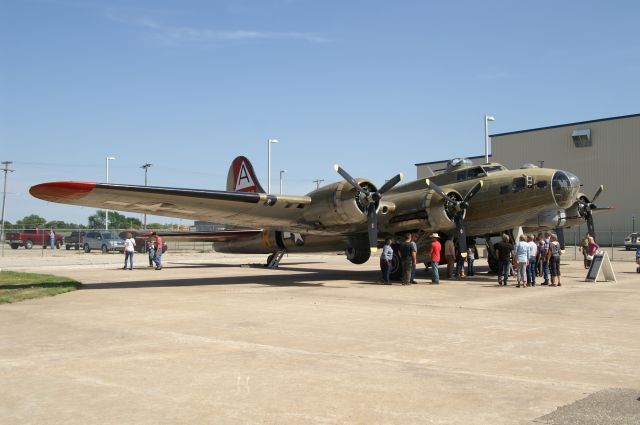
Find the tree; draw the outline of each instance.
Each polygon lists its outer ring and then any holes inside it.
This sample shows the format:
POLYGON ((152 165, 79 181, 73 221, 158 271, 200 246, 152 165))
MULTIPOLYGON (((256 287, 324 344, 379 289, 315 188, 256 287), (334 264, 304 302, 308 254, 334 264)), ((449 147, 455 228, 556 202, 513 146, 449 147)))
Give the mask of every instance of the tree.
MULTIPOLYGON (((109 227, 116 229, 138 229, 142 227, 142 223, 139 219, 132 217, 127 217, 115 211, 109 211, 109 227)), ((100 229, 105 227, 105 210, 97 210, 95 214, 89 217, 88 222, 89 228, 100 229)))
POLYGON ((46 219, 37 215, 33 214, 23 218, 22 220, 16 220, 16 228, 31 228, 42 227, 46 224, 46 219))

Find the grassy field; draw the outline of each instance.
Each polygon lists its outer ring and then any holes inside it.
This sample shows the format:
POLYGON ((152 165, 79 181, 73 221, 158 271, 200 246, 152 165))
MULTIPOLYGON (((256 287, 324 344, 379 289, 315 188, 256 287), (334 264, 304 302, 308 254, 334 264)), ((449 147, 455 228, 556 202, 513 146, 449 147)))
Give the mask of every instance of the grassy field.
POLYGON ((0 274, 0 303, 10 303, 17 302, 29 299, 51 296, 75 290, 79 288, 81 284, 71 279, 63 277, 30 273, 21 273, 9 271, 2 271, 0 274))

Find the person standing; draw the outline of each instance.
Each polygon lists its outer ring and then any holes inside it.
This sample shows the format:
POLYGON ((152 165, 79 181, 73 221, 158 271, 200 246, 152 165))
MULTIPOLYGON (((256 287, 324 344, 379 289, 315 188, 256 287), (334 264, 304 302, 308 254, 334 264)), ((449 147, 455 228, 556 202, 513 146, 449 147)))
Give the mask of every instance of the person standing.
POLYGON ((469 245, 468 249, 467 260, 467 276, 474 276, 474 262, 477 257, 478 259, 478 253, 475 241, 472 240, 469 245))
POLYGON ((550 283, 549 277, 550 273, 550 263, 549 265, 550 257, 549 247, 550 245, 550 232, 545 232, 540 244, 539 243, 540 257, 542 260, 542 270, 544 281, 541 285, 549 285, 550 283))
POLYGON ((57 249, 56 248, 56 237, 55 233, 53 229, 51 229, 49 235, 50 248, 53 250, 57 249))
POLYGON ((416 257, 416 253, 413 249, 411 243, 411 234, 407 234, 403 244, 401 244, 399 252, 402 260, 402 285, 410 285, 412 266, 415 261, 416 257))
POLYGON ((494 250, 498 259, 498 281, 499 285, 503 286, 507 286, 508 279, 509 275, 509 269, 512 259, 513 255, 514 247, 509 241, 509 236, 506 234, 502 234, 501 237, 501 241, 500 241, 494 245, 494 250))
POLYGON ((464 268, 465 256, 462 254, 468 254, 461 252, 460 248, 459 239, 455 237, 454 242, 456 260, 455 269, 455 277, 465 277, 464 268))
POLYGON ((639 245, 636 251, 636 260, 637 270, 636 268, 637 273, 640 273, 640 247, 639 245))
POLYGON ((383 247, 382 253, 380 257, 380 264, 382 275, 382 283, 386 285, 391 285, 390 278, 390 274, 393 256, 393 249, 391 246, 392 240, 389 238, 387 238, 383 247))
POLYGON ((561 252, 559 243, 555 234, 550 234, 550 240, 549 247, 547 256, 549 260, 548 263, 551 276, 551 282, 549 286, 561 286, 560 277, 560 258, 561 252))
POLYGON ((519 240, 515 248, 515 259, 517 263, 517 287, 523 286, 524 287, 528 286, 527 283, 527 268, 529 261, 530 252, 528 243, 526 239, 525 235, 520 235, 519 240))
POLYGON ((430 252, 432 271, 432 284, 439 284, 439 271, 438 267, 441 260, 441 253, 442 247, 439 241, 439 236, 436 232, 431 235, 431 245, 430 252))
POLYGON ((412 251, 415 253, 413 262, 412 266, 410 282, 411 284, 415 284, 417 283, 415 279, 417 262, 417 242, 416 244, 417 238, 418 238, 416 234, 412 234, 411 237, 411 243, 412 251))
POLYGON ((535 236, 532 234, 527 235, 527 239, 529 247, 529 262, 527 268, 527 285, 535 286, 536 271, 537 265, 537 252, 538 250, 537 245, 535 242, 535 236))
POLYGON ((148 238, 145 243, 148 255, 149 268, 154 266, 155 251, 154 244, 154 239, 152 238, 148 238))
POLYGON ((586 234, 584 238, 581 241, 581 249, 583 256, 583 264, 585 269, 588 269, 590 265, 590 262, 587 257, 588 257, 589 236, 589 234, 586 234))
POLYGON ((136 244, 134 239, 131 233, 127 233, 127 239, 125 239, 124 244, 125 249, 124 250, 125 257, 123 270, 127 268, 127 263, 129 263, 129 270, 132 270, 133 266, 133 260, 135 249, 136 244))
POLYGON ((445 259, 447 263, 447 278, 451 280, 454 276, 455 258, 455 246, 453 240, 450 238, 445 241, 444 248, 445 259))
POLYGON ((155 271, 156 270, 161 270, 162 268, 162 264, 161 259, 163 251, 163 245, 162 238, 155 232, 153 232, 152 235, 154 238, 154 244, 153 242, 155 252, 154 261, 156 265, 155 271))
POLYGON ((599 249, 599 245, 597 244, 592 236, 588 236, 587 241, 588 241, 587 246, 587 255, 586 260, 587 258, 587 263, 586 268, 589 268, 593 259, 593 256, 597 253, 599 249))

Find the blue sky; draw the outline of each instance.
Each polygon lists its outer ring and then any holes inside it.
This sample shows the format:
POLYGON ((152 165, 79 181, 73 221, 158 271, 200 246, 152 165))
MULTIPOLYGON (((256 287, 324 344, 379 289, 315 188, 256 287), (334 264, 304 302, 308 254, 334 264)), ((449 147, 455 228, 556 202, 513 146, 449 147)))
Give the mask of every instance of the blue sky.
POLYGON ((498 133, 585 120, 639 113, 640 85, 640 3, 633 1, 374 1, 250 0, 222 1, 146 1, 4 0, 0 2, 0 161, 14 161, 8 189, 6 219, 13 222, 33 212, 50 219, 83 222, 95 209, 48 204, 28 195, 30 185, 53 180, 105 181, 104 156, 116 156, 109 169, 111 182, 137 184, 145 182, 141 164, 150 161, 149 184, 162 186, 224 189, 229 163, 240 153, 250 158, 265 188, 267 179, 267 138, 276 138, 281 142, 272 148, 272 191, 277 193, 279 170, 285 169, 284 193, 303 194, 315 189, 314 179, 339 180, 332 167, 337 162, 354 175, 380 183, 400 171, 415 179, 415 163, 483 153, 483 115, 495 115, 489 132, 498 133))

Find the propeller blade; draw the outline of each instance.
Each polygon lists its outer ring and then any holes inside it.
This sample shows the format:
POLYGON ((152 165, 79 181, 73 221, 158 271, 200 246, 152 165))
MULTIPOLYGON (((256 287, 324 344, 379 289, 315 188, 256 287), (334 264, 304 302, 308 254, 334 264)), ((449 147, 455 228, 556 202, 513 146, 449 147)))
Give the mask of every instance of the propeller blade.
POLYGON ((585 216, 585 218, 587 225, 588 234, 594 238, 595 240, 595 229, 593 217, 591 211, 588 211, 585 216))
POLYGON ((379 194, 383 194, 392 188, 397 184, 404 178, 403 173, 399 173, 391 179, 386 182, 378 191, 379 194))
POLYGON ((593 197, 591 201, 593 204, 597 198, 601 193, 604 189, 604 185, 600 185, 600 186, 593 197))
POLYGON ((560 227, 555 228, 555 230, 557 236, 559 245, 560 245, 560 248, 563 252, 565 249, 565 242, 564 229, 560 227))
POLYGON ((374 203, 370 203, 367 209, 367 221, 368 231, 369 245, 372 253, 377 251, 378 238, 377 217, 376 210, 376 206, 374 203))
POLYGON ((444 191, 443 189, 429 179, 425 179, 428 186, 442 197, 446 199, 446 200, 450 202, 455 203, 456 201, 448 196, 444 191))
POLYGON ((455 219, 456 228, 456 232, 459 250, 462 257, 465 258, 467 255, 467 240, 466 233, 464 229, 463 219, 461 214, 458 214, 455 219))
POLYGON ((479 192, 483 185, 483 181, 478 181, 467 193, 464 197, 462 202, 467 202, 479 192))
POLYGON ((337 164, 334 165, 334 170, 337 172, 348 182, 358 191, 368 194, 357 182, 350 174, 343 169, 337 164))

